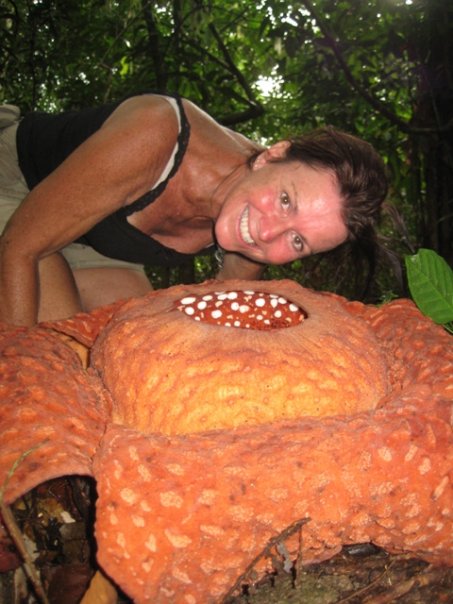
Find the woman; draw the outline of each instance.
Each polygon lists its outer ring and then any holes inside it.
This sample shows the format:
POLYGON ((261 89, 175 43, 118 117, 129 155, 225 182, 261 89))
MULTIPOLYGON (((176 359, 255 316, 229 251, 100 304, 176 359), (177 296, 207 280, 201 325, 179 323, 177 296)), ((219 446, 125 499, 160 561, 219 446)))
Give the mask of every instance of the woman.
POLYGON ((189 101, 168 95, 144 94, 110 106, 58 115, 30 114, 19 120, 16 107, 6 106, 0 114, 4 126, 0 133, 0 189, 5 227, 0 242, 0 321, 29 326, 39 320, 60 318, 126 297, 143 295, 152 288, 143 271, 143 264, 176 265, 190 255, 222 248, 226 253, 217 278, 259 278, 265 264, 281 264, 336 247, 348 239, 361 237, 372 229, 387 191, 383 163, 368 143, 330 128, 265 148, 220 125, 189 101))

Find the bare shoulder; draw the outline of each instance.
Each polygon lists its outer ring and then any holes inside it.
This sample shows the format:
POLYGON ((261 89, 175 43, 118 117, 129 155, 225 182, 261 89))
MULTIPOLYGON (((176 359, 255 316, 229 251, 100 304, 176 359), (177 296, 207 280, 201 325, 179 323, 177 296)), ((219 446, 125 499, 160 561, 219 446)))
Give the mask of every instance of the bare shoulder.
MULTIPOLYGON (((132 97, 121 103, 104 124, 104 128, 118 130, 125 129, 137 136, 141 133, 147 133, 152 132, 157 134, 156 142, 161 148, 175 141, 178 133, 178 120, 174 108, 169 101, 171 97, 158 94, 146 94, 132 97)), ((220 149, 224 153, 236 153, 248 155, 254 151, 259 150, 263 147, 252 141, 243 135, 224 126, 190 100, 182 98, 181 100, 185 114, 190 126, 190 154, 198 155, 197 150, 206 153, 213 153, 212 158, 216 156, 216 149, 220 149)))
POLYGON ((183 98, 183 106, 190 124, 191 130, 191 147, 194 152, 200 151, 205 155, 209 155, 214 162, 217 155, 225 158, 230 152, 232 156, 238 155, 247 157, 255 151, 262 147, 244 136, 224 126, 217 121, 208 113, 189 100, 183 98))
POLYGON ((104 129, 119 129, 124 128, 136 130, 143 132, 147 131, 151 127, 154 131, 159 133, 168 131, 170 134, 178 131, 178 121, 173 108, 164 96, 152 94, 145 94, 132 97, 122 102, 113 112, 105 122, 103 126, 104 129))

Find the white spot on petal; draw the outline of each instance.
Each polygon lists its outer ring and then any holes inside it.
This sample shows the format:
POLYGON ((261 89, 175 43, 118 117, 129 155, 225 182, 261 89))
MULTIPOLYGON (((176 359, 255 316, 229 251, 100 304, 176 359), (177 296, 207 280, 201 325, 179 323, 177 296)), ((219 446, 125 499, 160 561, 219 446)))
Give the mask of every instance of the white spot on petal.
POLYGON ((147 573, 148 573, 151 571, 153 563, 151 560, 151 562, 147 561, 149 562, 143 562, 142 565, 143 570, 147 573))
POLYGON ((157 544, 155 536, 152 534, 150 534, 144 544, 147 549, 154 553, 155 552, 157 551, 157 544))
POLYGON ((438 484, 433 493, 433 499, 436 500, 440 498, 443 493, 444 493, 445 489, 449 483, 449 478, 448 476, 444 476, 439 484, 438 484))
POLYGON ((169 529, 167 529, 163 532, 172 545, 176 548, 184 548, 192 543, 192 539, 185 535, 181 534, 177 534, 173 532, 169 529))
POLYGON ((166 467, 170 473, 180 476, 184 475, 184 470, 182 466, 178 464, 167 464, 166 467))
POLYGON ((389 462, 393 459, 393 456, 391 450, 387 447, 382 447, 378 449, 378 454, 384 461, 389 462))
POLYGON ((214 503, 216 496, 217 498, 217 493, 215 490, 211 489, 204 489, 201 494, 198 500, 199 502, 200 503, 208 505, 212 505, 214 503))
POLYGON ((124 549, 126 545, 126 541, 125 537, 123 533, 118 533, 116 540, 117 544, 124 549))
POLYGON ((172 491, 168 491, 166 492, 160 493, 160 500, 161 504, 165 507, 174 507, 179 508, 182 506, 183 500, 181 496, 176 493, 172 491))
POLYGON ((416 445, 412 444, 411 444, 404 458, 405 462, 407 462, 411 461, 417 452, 418 451, 418 447, 416 445))
POLYGON ((424 457, 421 464, 419 465, 418 470, 421 475, 423 475, 427 473, 431 470, 432 466, 430 459, 428 457, 424 457))
POLYGON ((145 521, 143 517, 135 515, 132 516, 132 521, 134 525, 138 527, 142 527, 145 526, 145 521))
POLYGON ((135 446, 129 446, 128 451, 129 451, 129 455, 132 461, 139 461, 140 458, 139 457, 137 449, 135 446))
POLYGON ((151 480, 151 475, 147 467, 143 464, 139 464, 137 468, 137 470, 141 477, 145 482, 150 482, 151 480))
POLYGON ((188 574, 181 570, 175 567, 174 567, 171 572, 172 576, 176 579, 185 584, 191 584, 192 582, 189 577, 188 574))
POLYGON ((218 526, 214 525, 207 525, 202 524, 200 527, 201 532, 207 534, 216 538, 222 537, 225 533, 224 529, 218 526))
POLYGON ((123 488, 120 492, 120 496, 122 500, 131 505, 135 503, 137 501, 138 497, 137 495, 132 489, 128 488, 123 488))

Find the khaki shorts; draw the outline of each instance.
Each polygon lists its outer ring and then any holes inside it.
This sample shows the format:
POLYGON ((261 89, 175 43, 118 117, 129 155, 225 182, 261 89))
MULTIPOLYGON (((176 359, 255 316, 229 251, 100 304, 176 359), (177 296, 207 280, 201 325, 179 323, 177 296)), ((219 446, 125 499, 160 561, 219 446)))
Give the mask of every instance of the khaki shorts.
MULTIPOLYGON (((13 105, 0 105, 0 233, 2 233, 9 219, 14 212, 29 192, 27 185, 18 164, 16 141, 16 133, 20 118, 20 109, 13 105)), ((60 250, 73 270, 85 268, 125 268, 144 272, 143 265, 109 258, 97 252, 90 247, 79 243, 73 243, 60 250)))

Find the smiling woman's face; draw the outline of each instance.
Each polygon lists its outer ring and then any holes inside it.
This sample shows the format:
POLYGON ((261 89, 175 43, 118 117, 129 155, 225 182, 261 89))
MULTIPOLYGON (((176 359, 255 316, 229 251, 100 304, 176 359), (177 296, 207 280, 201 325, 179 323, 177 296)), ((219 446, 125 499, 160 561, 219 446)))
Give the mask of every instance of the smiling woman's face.
POLYGON ((283 264, 305 256, 335 248, 346 240, 348 233, 341 214, 342 202, 336 178, 332 171, 325 169, 315 169, 298 161, 282 162, 271 162, 258 158, 251 172, 231 189, 221 209, 215 225, 215 233, 218 244, 227 251, 236 252, 264 264, 283 264))

